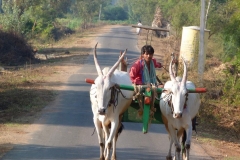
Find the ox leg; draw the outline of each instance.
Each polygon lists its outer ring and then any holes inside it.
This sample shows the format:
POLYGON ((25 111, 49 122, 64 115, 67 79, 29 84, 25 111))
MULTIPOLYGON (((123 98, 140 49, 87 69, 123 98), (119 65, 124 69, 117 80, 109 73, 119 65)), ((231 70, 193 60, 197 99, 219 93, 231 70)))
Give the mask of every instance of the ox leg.
POLYGON ((167 118, 163 115, 162 114, 162 119, 166 129, 169 134, 169 138, 170 144, 168 154, 166 158, 166 160, 172 160, 171 152, 173 143, 173 140, 169 131, 168 126, 168 122, 167 118))
POLYGON ((101 122, 96 118, 94 118, 94 123, 96 130, 97 134, 100 147, 100 160, 104 160, 104 154, 103 156, 104 148, 104 138, 103 131, 101 127, 101 122))
POLYGON ((117 130, 115 135, 113 139, 113 147, 112 156, 112 160, 116 160, 117 159, 116 156, 116 143, 118 138, 118 134, 120 133, 118 133, 120 128, 122 127, 121 121, 123 116, 121 116, 123 115, 119 116, 119 121, 117 130))
POLYGON ((182 135, 182 141, 181 145, 182 147, 182 159, 185 160, 186 156, 186 147, 185 149, 186 138, 187 134, 186 136, 186 132, 185 129, 182 135))
POLYGON ((185 160, 189 160, 190 148, 191 143, 192 131, 192 124, 191 126, 190 124, 188 129, 186 129, 186 144, 185 142, 186 155, 185 160))
POLYGON ((176 149, 175 150, 175 158, 176 160, 180 160, 180 154, 181 148, 178 147, 178 145, 175 145, 176 149))
POLYGON ((184 160, 184 158, 186 154, 185 148, 186 136, 186 132, 184 128, 182 128, 178 130, 177 133, 178 140, 180 140, 180 138, 182 138, 181 141, 181 148, 183 160, 184 160))
POLYGON ((109 130, 108 126, 104 125, 103 124, 103 128, 105 135, 105 143, 104 156, 105 160, 108 160, 109 152, 107 141, 107 140, 109 136, 109 130))
POLYGON ((169 135, 170 145, 167 157, 166 156, 166 160, 172 160, 171 152, 173 143, 173 139, 172 141, 171 135, 170 137, 169 135))
MULTIPOLYGON (((115 136, 114 137, 112 142, 112 148, 113 150, 112 150, 112 157, 111 157, 111 160, 116 160, 116 142, 117 142, 117 138, 118 138, 118 133, 116 132, 115 136)), ((119 129, 119 126, 118 126, 118 129, 119 129)), ((120 124, 119 124, 120 125, 120 124)))
POLYGON ((179 143, 177 136, 177 132, 176 131, 172 126, 172 125, 168 123, 169 132, 171 136, 171 138, 174 142, 175 146, 175 158, 176 160, 180 160, 180 156, 181 146, 179 143))
MULTIPOLYGON (((113 158, 115 153, 116 154, 116 132, 118 128, 119 124, 119 119, 115 119, 115 123, 113 120, 111 123, 111 131, 106 143, 106 147, 108 147, 109 152, 111 148, 113 147, 113 152, 112 156, 113 158), (114 143, 112 147, 112 144, 114 138, 115 143, 114 143)), ((106 158, 109 158, 109 154, 108 154, 106 158)))
POLYGON ((112 145, 113 143, 112 147, 113 147, 111 160, 116 160, 116 147, 117 135, 113 138, 113 142, 112 145))

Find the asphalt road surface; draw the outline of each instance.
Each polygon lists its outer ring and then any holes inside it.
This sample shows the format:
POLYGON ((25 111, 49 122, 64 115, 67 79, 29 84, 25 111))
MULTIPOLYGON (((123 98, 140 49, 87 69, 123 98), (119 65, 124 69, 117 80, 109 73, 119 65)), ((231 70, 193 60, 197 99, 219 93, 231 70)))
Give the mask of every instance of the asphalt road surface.
MULTIPOLYGON (((97 76, 92 54, 90 54, 85 63, 79 70, 78 73, 71 76, 65 85, 65 89, 52 104, 46 107, 41 117, 35 122, 41 126, 39 131, 31 134, 31 139, 27 145, 17 145, 1 159, 5 160, 76 160, 94 160, 99 159, 99 146, 96 133, 92 135, 94 130, 93 117, 90 104, 89 95, 90 84, 85 83, 85 78, 90 78, 94 79, 97 76)), ((163 125, 159 124, 153 124, 149 127, 149 131, 146 135, 142 133, 142 123, 132 123, 124 122, 125 128, 119 138, 117 144, 117 156, 118 160, 164 160, 167 154, 169 146, 168 136, 163 125)), ((112 66, 117 60, 119 56, 119 52, 128 49, 127 54, 128 58, 139 57, 140 51, 137 47, 137 36, 134 30, 129 26, 123 26, 116 28, 112 28, 109 33, 103 34, 97 38, 99 45, 97 51, 99 63, 102 68, 106 66, 112 66)), ((190 158, 196 160, 211 159, 198 144, 191 144, 190 158)))

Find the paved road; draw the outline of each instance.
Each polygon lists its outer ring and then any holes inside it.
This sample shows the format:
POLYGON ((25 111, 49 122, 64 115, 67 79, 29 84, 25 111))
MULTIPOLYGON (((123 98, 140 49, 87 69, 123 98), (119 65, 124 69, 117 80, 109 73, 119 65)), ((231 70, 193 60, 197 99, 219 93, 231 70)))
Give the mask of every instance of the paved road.
MULTIPOLYGON (((92 55, 87 58, 86 64, 75 74, 71 76, 66 84, 65 90, 58 96, 55 102, 45 108, 43 113, 44 114, 35 122, 41 126, 39 131, 31 134, 31 139, 27 145, 16 145, 13 150, 7 153, 3 158, 3 160, 73 160, 84 160, 88 159, 95 160, 99 158, 99 147, 96 133, 92 136, 94 128, 89 98, 89 93, 90 85, 85 83, 85 78, 93 78, 97 77, 92 55)), ((145 134, 142 133, 142 124, 138 123, 124 123, 125 129, 119 137, 117 145, 117 156, 119 160, 163 160, 166 156, 169 144, 168 137, 163 125, 157 124, 152 124, 149 129, 149 133, 145 134)), ((139 51, 136 45, 137 43, 137 36, 130 26, 122 26, 124 27, 114 28, 108 33, 102 35, 97 38, 99 45, 97 52, 100 65, 103 67, 113 65, 118 58, 120 50, 128 49, 127 56, 130 58, 139 56, 139 51)), ((192 144, 191 153, 191 159, 197 160, 204 159, 211 159, 206 155, 201 147, 197 144, 192 144)))

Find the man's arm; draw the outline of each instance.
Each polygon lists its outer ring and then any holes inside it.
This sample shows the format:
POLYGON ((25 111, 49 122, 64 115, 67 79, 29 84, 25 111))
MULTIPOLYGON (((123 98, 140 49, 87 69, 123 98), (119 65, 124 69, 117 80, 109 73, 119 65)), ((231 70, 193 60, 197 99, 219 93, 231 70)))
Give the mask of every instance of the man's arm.
POLYGON ((130 77, 131 80, 133 84, 142 84, 141 79, 140 69, 140 65, 139 61, 138 61, 134 63, 130 69, 129 73, 130 77))
POLYGON ((161 63, 156 61, 156 59, 152 59, 154 64, 155 68, 162 68, 162 64, 161 63))

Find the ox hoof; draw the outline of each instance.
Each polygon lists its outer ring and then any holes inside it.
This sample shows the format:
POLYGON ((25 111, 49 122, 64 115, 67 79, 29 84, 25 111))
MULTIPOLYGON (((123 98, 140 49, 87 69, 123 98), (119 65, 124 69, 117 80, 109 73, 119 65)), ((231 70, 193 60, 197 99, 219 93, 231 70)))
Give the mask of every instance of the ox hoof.
POLYGON ((186 144, 185 147, 188 151, 190 148, 190 144, 186 144))
POLYGON ((172 156, 168 156, 167 155, 166 160, 172 160, 172 156))
POLYGON ((185 160, 186 158, 186 154, 184 152, 182 155, 182 159, 185 160))

